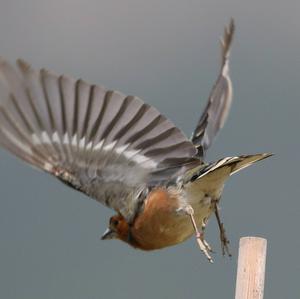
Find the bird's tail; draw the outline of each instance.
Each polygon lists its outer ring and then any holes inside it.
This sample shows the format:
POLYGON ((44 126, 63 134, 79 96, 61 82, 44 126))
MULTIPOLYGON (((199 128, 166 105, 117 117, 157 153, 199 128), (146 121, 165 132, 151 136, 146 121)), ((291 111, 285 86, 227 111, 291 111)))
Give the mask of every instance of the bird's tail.
POLYGON ((244 155, 232 157, 228 157, 224 158, 212 163, 198 167, 198 169, 194 169, 186 175, 184 180, 186 183, 197 180, 205 176, 207 180, 218 181, 221 183, 225 181, 228 177, 245 168, 259 161, 267 158, 273 155, 272 153, 260 153, 258 154, 248 155, 244 155))
POLYGON ((273 155, 272 153, 263 153, 261 154, 248 155, 237 157, 232 157, 233 161, 229 162, 229 165, 232 165, 230 175, 234 174, 239 171, 259 161, 267 158, 273 155))
POLYGON ((244 155, 232 157, 227 157, 220 160, 211 164, 209 164, 207 168, 203 170, 204 171, 200 174, 199 178, 212 172, 219 170, 223 168, 227 168, 229 172, 229 176, 259 161, 267 158, 273 155, 272 153, 260 153, 258 154, 248 155, 244 155))

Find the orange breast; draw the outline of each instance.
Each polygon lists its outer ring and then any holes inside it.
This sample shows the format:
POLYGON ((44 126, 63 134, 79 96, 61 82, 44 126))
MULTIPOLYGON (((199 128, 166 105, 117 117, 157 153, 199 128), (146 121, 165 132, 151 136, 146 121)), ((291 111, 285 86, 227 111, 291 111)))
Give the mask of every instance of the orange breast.
POLYGON ((136 219, 131 230, 132 236, 136 242, 136 247, 145 250, 152 250, 174 245, 184 241, 193 234, 193 228, 189 217, 185 215, 179 215, 176 211, 179 207, 179 202, 177 197, 168 193, 166 189, 156 189, 150 193, 146 200, 144 210, 136 219))

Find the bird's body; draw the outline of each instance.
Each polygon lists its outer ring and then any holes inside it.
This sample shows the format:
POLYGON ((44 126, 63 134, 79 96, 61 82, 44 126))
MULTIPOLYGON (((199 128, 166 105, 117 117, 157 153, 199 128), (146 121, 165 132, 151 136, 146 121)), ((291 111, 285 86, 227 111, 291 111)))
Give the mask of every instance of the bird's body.
POLYGON ((118 215, 111 217, 109 228, 102 239, 118 238, 137 248, 148 250, 158 249, 177 244, 186 240, 196 231, 202 251, 210 248, 199 232, 197 227, 204 227, 211 214, 215 212, 220 227, 222 243, 227 245, 224 229, 218 215, 218 205, 225 181, 234 173, 256 162, 269 156, 269 154, 248 155, 224 158, 214 163, 204 163, 204 155, 217 133, 223 126, 228 114, 232 98, 232 88, 229 73, 229 52, 235 25, 231 22, 230 26, 226 28, 222 42, 222 63, 219 75, 211 93, 205 109, 190 140, 170 121, 155 109, 135 96, 126 96, 119 92, 111 90, 63 75, 59 76, 43 69, 38 71, 22 60, 17 60, 17 69, 13 68, 6 60, 0 59, 0 145, 24 161, 53 175, 69 186, 86 194, 116 211, 118 215))
POLYGON ((259 154, 249 156, 225 158, 213 164, 206 166, 201 166, 200 169, 195 169, 186 179, 172 186, 155 188, 147 195, 143 203, 143 206, 130 225, 125 224, 124 218, 120 215, 116 218, 120 224, 119 231, 122 240, 134 247, 144 250, 152 250, 159 249, 177 244, 183 242, 189 238, 195 233, 189 215, 184 211, 186 207, 191 206, 194 212, 194 218, 198 227, 202 226, 216 209, 216 204, 218 204, 223 190, 224 184, 231 174, 259 160, 266 158, 270 154, 259 154), (198 177, 195 180, 191 181, 190 175, 198 177))
MULTIPOLYGON (((186 202, 190 202, 191 198, 187 197, 184 191, 173 188, 167 189, 158 189, 151 192, 145 202, 144 212, 138 215, 129 231, 131 244, 135 247, 145 250, 153 250, 175 245, 185 241, 195 233, 189 216, 182 212, 180 210, 182 206, 180 199, 186 202)), ((202 221, 209 218, 214 209, 211 198, 200 193, 192 206, 194 210, 194 215, 197 225, 201 228, 202 221)))

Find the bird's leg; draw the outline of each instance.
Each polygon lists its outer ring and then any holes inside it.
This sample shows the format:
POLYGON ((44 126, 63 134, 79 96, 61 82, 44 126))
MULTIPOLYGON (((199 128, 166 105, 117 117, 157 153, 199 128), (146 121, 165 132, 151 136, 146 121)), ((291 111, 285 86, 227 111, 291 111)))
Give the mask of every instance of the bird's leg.
MULTIPOLYGON (((190 216, 192 224, 196 233, 196 239, 201 251, 203 252, 209 261, 210 262, 212 263, 213 261, 209 253, 210 250, 211 252, 211 248, 209 245, 204 239, 204 235, 203 231, 199 232, 196 222, 194 218, 194 212, 193 208, 189 205, 183 210, 190 216)), ((202 229, 205 228, 205 224, 203 221, 202 225, 202 229)))
POLYGON ((227 254, 230 258, 232 256, 229 250, 228 244, 230 243, 226 235, 226 234, 225 230, 224 225, 221 221, 219 211, 218 203, 216 201, 215 203, 215 207, 214 207, 216 219, 217 219, 218 224, 220 232, 220 238, 222 251, 223 257, 227 252, 227 254))

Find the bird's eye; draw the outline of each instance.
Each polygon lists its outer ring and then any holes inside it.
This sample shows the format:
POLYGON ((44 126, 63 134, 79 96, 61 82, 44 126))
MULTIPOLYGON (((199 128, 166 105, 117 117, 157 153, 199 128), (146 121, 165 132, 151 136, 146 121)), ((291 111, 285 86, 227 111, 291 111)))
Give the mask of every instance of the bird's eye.
POLYGON ((117 227, 119 223, 119 220, 115 219, 112 221, 113 226, 117 227))

